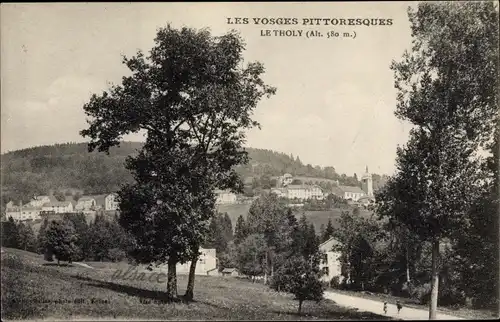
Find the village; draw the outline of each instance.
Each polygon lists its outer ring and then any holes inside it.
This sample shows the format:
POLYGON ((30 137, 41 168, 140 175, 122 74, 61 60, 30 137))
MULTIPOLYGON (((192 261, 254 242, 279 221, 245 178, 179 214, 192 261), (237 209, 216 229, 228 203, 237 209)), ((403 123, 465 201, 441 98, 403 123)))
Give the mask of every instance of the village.
MULTIPOLYGON (((102 214, 106 216, 114 216, 119 214, 119 205, 116 193, 95 195, 83 195, 76 200, 70 196, 66 196, 66 200, 62 201, 56 199, 55 195, 46 195, 34 196, 31 201, 23 205, 21 201, 17 206, 12 200, 7 203, 5 213, 5 220, 11 218, 16 222, 39 222, 45 219, 52 220, 61 220, 63 214, 84 214, 88 223, 94 220, 97 214, 102 214)), ((352 206, 365 206, 375 203, 371 176, 367 167, 361 179, 362 187, 339 185, 338 180, 332 192, 324 192, 322 188, 317 185, 308 182, 301 184, 292 184, 296 179, 289 173, 276 177, 276 187, 264 192, 274 194, 279 198, 287 201, 290 207, 301 207, 306 202, 313 200, 323 200, 331 194, 343 199, 352 206)), ((196 268, 195 275, 218 276, 235 276, 247 277, 239 272, 237 268, 226 267, 221 270, 216 248, 205 249, 200 247, 200 256, 196 268)), ((337 241, 332 237, 319 245, 319 250, 323 253, 319 268, 322 272, 321 281, 328 282, 335 278, 342 280, 341 272, 340 253, 332 250, 332 246, 337 241)), ((216 205, 231 205, 252 202, 256 197, 249 199, 226 190, 216 190, 216 205)), ((191 261, 177 264, 177 273, 182 274, 188 274, 191 265, 191 261)), ((166 265, 160 265, 156 270, 163 272, 167 271, 166 265)), ((253 279, 262 280, 265 276, 254 276, 253 279)))
MULTIPOLYGON (((32 200, 25 204, 15 202, 11 200, 6 204, 5 213, 5 219, 11 218, 15 221, 31 221, 43 219, 47 216, 69 213, 83 213, 89 218, 95 218, 96 213, 103 213, 109 215, 116 215, 119 206, 116 193, 108 193, 110 194, 90 195, 84 195, 75 199, 72 195, 68 196, 64 196, 66 200, 59 200, 53 195, 46 195, 34 196, 32 200)), ((353 205, 358 205, 367 206, 375 202, 372 177, 367 168, 361 179, 362 187, 339 185, 338 180, 332 192, 325 192, 320 186, 307 182, 299 185, 293 184, 294 178, 292 175, 287 173, 276 178, 277 187, 271 188, 269 192, 289 201, 289 205, 293 207, 299 207, 305 205, 302 203, 311 200, 324 200, 330 193, 347 201, 353 205)), ((223 205, 251 202, 254 198, 248 199, 227 190, 216 190, 216 205, 223 205)))

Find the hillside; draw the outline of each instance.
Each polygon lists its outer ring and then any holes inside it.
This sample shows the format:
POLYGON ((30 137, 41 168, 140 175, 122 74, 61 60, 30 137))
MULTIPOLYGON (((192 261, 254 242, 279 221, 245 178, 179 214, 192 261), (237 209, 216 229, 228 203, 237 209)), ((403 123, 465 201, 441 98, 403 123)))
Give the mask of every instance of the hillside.
MULTIPOLYGON (((231 320, 381 320, 390 318, 379 315, 339 306, 327 299, 317 303, 310 301, 304 303, 303 316, 297 316, 297 303, 290 294, 278 293, 263 284, 233 277, 197 276, 195 282, 195 301, 191 303, 168 303, 165 299, 165 283, 160 284, 155 281, 112 279, 111 277, 116 270, 126 271, 129 266, 123 263, 87 262, 90 268, 75 264, 68 266, 58 266, 44 261, 42 255, 7 248, 2 250, 2 320, 22 319, 51 320, 117 320, 141 319, 148 320, 231 320)), ((183 294, 187 283, 187 276, 178 274, 179 294, 183 294)))
MULTIPOLYGON (((2 192, 3 205, 9 200, 29 199, 33 194, 48 194, 54 191, 70 194, 77 190, 86 194, 100 194, 115 191, 123 184, 132 181, 132 175, 124 168, 124 163, 127 157, 136 153, 143 145, 139 142, 122 142, 120 146, 112 148, 108 154, 95 152, 89 153, 86 143, 70 143, 36 147, 6 153, 1 156, 2 192)), ((333 182, 338 179, 340 184, 349 185, 359 185, 357 178, 336 173, 333 167, 315 167, 309 164, 305 165, 301 162, 300 157, 263 149, 247 148, 250 160, 248 164, 237 168, 238 173, 254 188, 269 188, 273 185, 270 178, 288 173, 299 177, 311 179, 304 181, 333 182)), ((376 175, 374 175, 374 188, 376 185, 376 175)))

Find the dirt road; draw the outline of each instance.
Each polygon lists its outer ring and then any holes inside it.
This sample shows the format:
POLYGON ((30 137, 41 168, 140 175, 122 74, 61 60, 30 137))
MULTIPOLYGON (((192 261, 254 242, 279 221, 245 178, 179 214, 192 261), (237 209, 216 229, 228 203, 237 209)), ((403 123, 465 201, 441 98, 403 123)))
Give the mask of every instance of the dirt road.
MULTIPOLYGON (((384 314, 383 307, 383 302, 352 296, 337 293, 329 291, 325 291, 324 297, 333 301, 342 306, 357 308, 360 311, 365 311, 388 316, 399 319, 408 320, 428 320, 428 311, 426 310, 418 309, 407 307, 402 308, 399 314, 398 313, 397 308, 395 304, 388 303, 387 314, 384 314)), ((462 318, 441 313, 438 312, 437 319, 442 320, 460 320, 462 318)))

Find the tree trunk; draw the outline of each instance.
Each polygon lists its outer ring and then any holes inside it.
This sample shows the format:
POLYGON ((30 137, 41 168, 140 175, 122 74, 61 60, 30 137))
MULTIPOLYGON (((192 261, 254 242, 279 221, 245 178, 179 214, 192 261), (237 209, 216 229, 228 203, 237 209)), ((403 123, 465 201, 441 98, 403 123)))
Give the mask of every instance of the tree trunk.
POLYGON ((408 245, 406 245, 406 271, 407 287, 409 295, 410 296, 412 296, 412 290, 410 274, 410 267, 408 251, 408 245))
POLYGON ((187 300, 189 301, 193 300, 194 296, 194 289, 195 273, 196 267, 199 257, 198 252, 198 248, 196 251, 196 255, 194 255, 191 261, 188 280, 187 288, 184 296, 186 301, 187 300))
POLYGON ((298 314, 301 315, 302 310, 302 306, 303 300, 299 300, 298 314))
POLYGON ((176 270, 176 266, 177 262, 173 259, 169 259, 168 261, 167 286, 167 296, 172 300, 176 298, 177 298, 177 287, 176 270))
POLYGON ((264 285, 267 285, 267 280, 268 264, 268 251, 266 250, 265 256, 265 260, 264 277, 264 285))
POLYGON ((431 294, 429 306, 429 319, 434 321, 437 317, 437 310, 438 298, 439 274, 438 263, 439 255, 439 240, 432 241, 432 264, 431 287, 431 294))

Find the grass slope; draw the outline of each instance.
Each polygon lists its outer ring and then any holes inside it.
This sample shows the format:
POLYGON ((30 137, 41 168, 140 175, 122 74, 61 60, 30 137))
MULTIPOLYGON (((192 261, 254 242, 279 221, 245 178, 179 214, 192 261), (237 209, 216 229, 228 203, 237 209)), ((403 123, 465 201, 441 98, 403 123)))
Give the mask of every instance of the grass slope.
MULTIPOLYGON (((118 268, 125 268, 125 264, 102 263, 93 269, 82 267, 76 264, 58 267, 44 262, 40 255, 13 249, 4 249, 2 256, 2 319, 153 319, 186 320, 200 319, 207 320, 269 320, 326 319, 331 320, 388 319, 375 314, 359 312, 351 309, 340 307, 327 300, 319 302, 305 302, 303 310, 304 316, 296 315, 297 303, 292 296, 274 292, 264 285, 234 278, 196 276, 195 303, 163 303, 165 284, 140 281, 111 280, 112 272, 118 268)), ((185 275, 178 277, 179 293, 182 294, 187 281, 185 275)))

